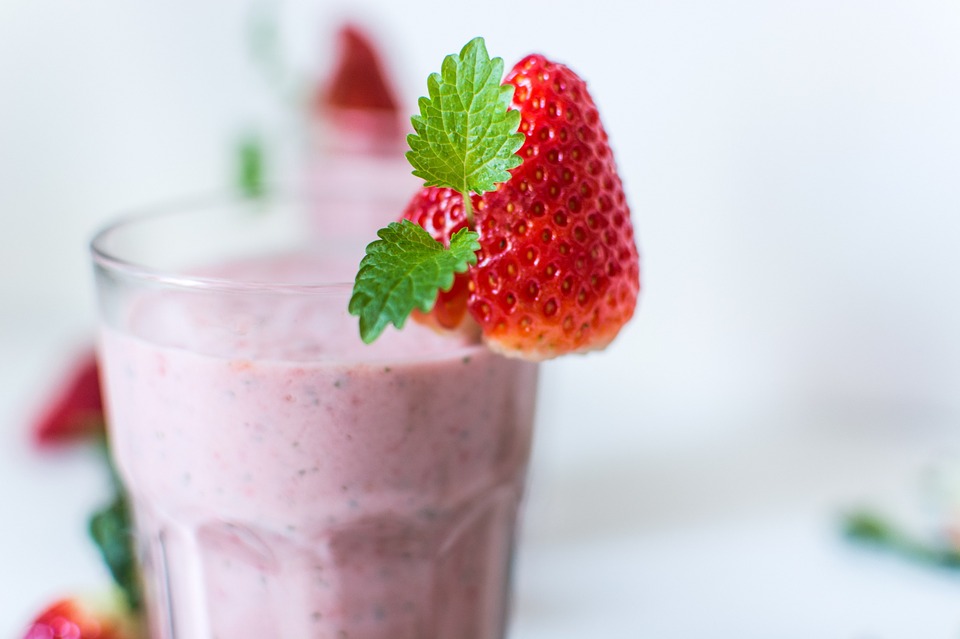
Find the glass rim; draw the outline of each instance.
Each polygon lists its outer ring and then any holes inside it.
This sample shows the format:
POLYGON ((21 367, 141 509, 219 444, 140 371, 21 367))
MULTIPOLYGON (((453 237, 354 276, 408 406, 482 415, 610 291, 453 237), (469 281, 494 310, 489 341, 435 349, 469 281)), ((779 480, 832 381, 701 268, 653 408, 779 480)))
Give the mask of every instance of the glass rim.
POLYGON ((137 280, 161 286, 219 293, 261 293, 309 295, 350 293, 354 282, 345 280, 328 280, 311 283, 295 283, 280 281, 243 281, 227 278, 179 272, 120 257, 103 246, 115 234, 138 224, 164 217, 195 214, 205 209, 234 206, 238 204, 259 202, 263 203, 292 202, 305 198, 305 194, 282 189, 278 190, 270 189, 259 200, 234 192, 221 191, 185 197, 165 203, 126 211, 115 216, 96 230, 88 243, 88 248, 94 264, 110 272, 122 274, 137 280))

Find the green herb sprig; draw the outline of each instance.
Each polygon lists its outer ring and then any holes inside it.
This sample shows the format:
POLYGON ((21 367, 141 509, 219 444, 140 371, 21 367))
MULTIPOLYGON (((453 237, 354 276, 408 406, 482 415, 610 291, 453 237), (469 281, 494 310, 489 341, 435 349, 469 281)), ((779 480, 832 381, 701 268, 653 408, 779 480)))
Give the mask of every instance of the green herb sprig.
POLYGON ((379 239, 369 245, 356 279, 348 310, 360 319, 360 334, 364 342, 372 343, 390 323, 400 329, 414 308, 428 313, 435 303, 438 292, 452 287, 455 273, 461 273, 478 260, 479 236, 474 229, 471 193, 481 194, 495 189, 498 183, 510 180, 509 170, 521 165, 521 158, 517 154, 525 137, 519 132, 520 113, 509 108, 513 95, 513 86, 501 84, 504 67, 502 58, 490 58, 483 39, 478 37, 467 43, 458 54, 447 55, 439 72, 428 77, 428 95, 418 100, 419 114, 411 118, 415 133, 407 137, 410 148, 406 155, 415 175, 424 180, 424 185, 454 189, 461 194, 469 227, 452 236, 449 248, 445 247, 422 228, 410 222, 392 223, 378 232, 379 239))

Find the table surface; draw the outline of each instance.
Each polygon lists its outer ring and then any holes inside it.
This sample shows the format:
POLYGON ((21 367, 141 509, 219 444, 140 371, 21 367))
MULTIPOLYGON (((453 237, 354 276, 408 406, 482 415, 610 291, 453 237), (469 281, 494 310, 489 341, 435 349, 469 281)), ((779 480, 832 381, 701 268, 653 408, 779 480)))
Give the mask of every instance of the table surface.
MULTIPOLYGON (((949 418, 907 406, 898 411, 842 406, 802 410, 767 408, 750 413, 700 415, 688 407, 655 411, 570 396, 570 384, 605 364, 603 360, 544 366, 538 432, 519 558, 512 638, 525 639, 671 637, 908 639, 960 637, 960 574, 921 566, 847 542, 839 532, 840 514, 865 503, 903 513, 915 508, 927 469, 955 442, 949 418)), ((106 574, 84 532, 87 515, 107 497, 107 479, 91 451, 80 449, 43 453, 30 449, 25 427, 52 374, 88 336, 64 318, 3 317, 0 350, 0 501, 12 516, 0 532, 0 635, 13 638, 31 614, 60 593, 100 591, 107 582, 106 574)))

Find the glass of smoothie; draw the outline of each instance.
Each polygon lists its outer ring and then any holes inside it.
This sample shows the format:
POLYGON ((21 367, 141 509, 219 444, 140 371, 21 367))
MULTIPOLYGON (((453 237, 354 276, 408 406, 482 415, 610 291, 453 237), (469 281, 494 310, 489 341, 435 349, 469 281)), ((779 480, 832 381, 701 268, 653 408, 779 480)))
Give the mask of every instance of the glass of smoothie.
POLYGON ((216 198, 131 216, 106 227, 91 241, 101 318, 100 347, 112 454, 133 506, 151 639, 204 639, 242 637, 301 639, 502 639, 505 629, 515 528, 530 449, 537 381, 537 364, 495 355, 468 336, 439 335, 411 321, 403 330, 390 330, 372 345, 361 343, 355 319, 346 313, 353 279, 368 238, 325 240, 315 221, 350 214, 341 200, 328 212, 321 193, 308 197, 276 197, 267 202, 216 198))

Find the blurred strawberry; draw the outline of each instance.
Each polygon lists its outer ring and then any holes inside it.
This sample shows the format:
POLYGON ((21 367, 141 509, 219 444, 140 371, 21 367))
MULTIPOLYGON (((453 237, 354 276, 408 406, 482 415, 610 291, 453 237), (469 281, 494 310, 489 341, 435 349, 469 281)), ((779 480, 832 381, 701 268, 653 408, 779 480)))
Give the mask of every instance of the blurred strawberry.
POLYGON ((27 629, 22 639, 138 639, 144 636, 136 619, 113 602, 97 603, 76 598, 63 598, 47 608, 34 619, 27 629))
POLYGON ((398 105, 392 91, 388 86, 380 59, 375 47, 369 37, 357 26, 347 23, 340 30, 337 36, 337 63, 326 85, 318 96, 320 108, 377 110, 398 114, 398 105))
POLYGON ((42 447, 94 437, 103 433, 104 427, 104 419, 98 366, 95 352, 91 350, 84 353, 74 362, 65 376, 61 379, 45 407, 32 427, 32 438, 37 445, 42 447))
POLYGON ((321 84, 314 98, 314 110, 331 130, 328 134, 336 145, 345 146, 352 150, 374 151, 381 150, 393 151, 403 140, 404 127, 395 93, 390 87, 381 58, 371 39, 357 26, 349 23, 341 28, 337 35, 335 60, 332 71, 325 82, 321 84))

